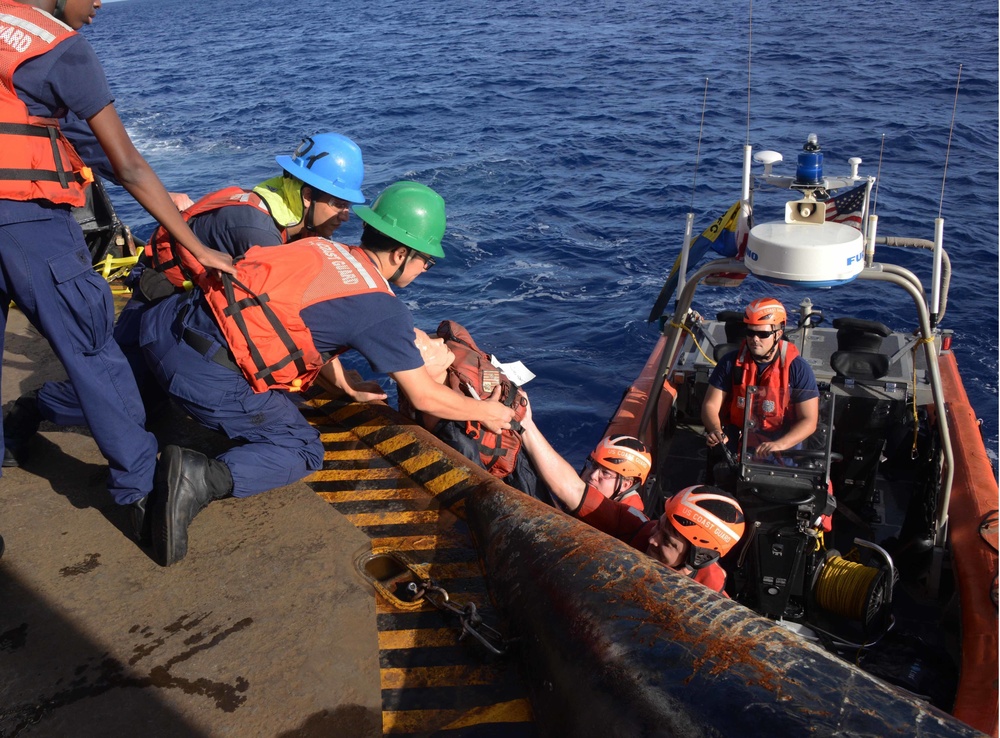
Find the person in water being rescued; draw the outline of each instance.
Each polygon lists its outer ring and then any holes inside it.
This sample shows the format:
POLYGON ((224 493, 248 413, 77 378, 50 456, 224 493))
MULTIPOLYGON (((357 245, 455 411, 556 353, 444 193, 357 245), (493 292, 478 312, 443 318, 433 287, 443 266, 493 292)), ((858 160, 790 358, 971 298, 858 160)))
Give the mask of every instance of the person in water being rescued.
MULTIPOLYGON (((280 155, 275 160, 284 172, 256 186, 252 191, 230 186, 202 197, 181 215, 205 245, 236 258, 241 257, 253 246, 279 246, 307 236, 329 237, 348 220, 350 205, 366 202, 361 189, 364 173, 362 152, 356 143, 342 134, 331 132, 311 136, 302 141, 291 156, 280 155)), ((139 327, 143 311, 158 300, 189 288, 203 278, 204 270, 163 226, 155 230, 146 246, 144 257, 130 281, 135 291, 115 322, 114 337, 131 365, 148 417, 155 413, 167 396, 150 374, 139 346, 139 327)), ((18 466, 26 458, 30 441, 43 419, 59 425, 86 425, 72 382, 46 382, 42 387, 19 398, 4 422, 5 448, 3 466, 18 466)))
POLYGON ((416 420, 442 441, 510 486, 552 506, 557 505, 547 486, 538 477, 530 461, 522 451, 519 421, 524 411, 523 394, 501 369, 492 364, 488 355, 480 349, 464 327, 454 321, 444 320, 432 335, 415 328, 415 343, 421 354, 425 368, 433 380, 460 395, 483 399, 490 396, 496 386, 500 387, 500 400, 515 411, 511 427, 497 434, 484 427, 481 422, 448 420, 417 410, 404 391, 399 391, 399 411, 416 420))
POLYGON ((84 204, 94 175, 59 128, 68 115, 85 122, 110 163, 117 180, 205 269, 233 272, 231 257, 206 247, 187 226, 160 180, 135 148, 118 115, 103 69, 92 47, 76 30, 92 22, 101 0, 0 0, 0 131, 4 142, 0 151, 0 298, 6 306, 12 300, 52 346, 81 400, 82 412, 110 469, 109 490, 116 502, 124 506, 143 499, 152 490, 157 450, 156 439, 144 429, 145 415, 129 365, 112 336, 114 309, 110 286, 94 271, 84 235, 71 210, 84 204))
MULTIPOLYGON (((581 478, 567 461, 554 450, 533 421, 530 400, 521 423, 524 446, 540 476, 571 515, 643 552, 673 570, 686 575, 717 592, 724 593, 726 574, 716 561, 731 550, 744 533, 745 524, 742 508, 732 496, 718 488, 703 485, 688 487, 669 498, 659 519, 650 519, 642 512, 607 493, 607 487, 613 483, 602 466, 600 475, 581 478)), ((650 457, 644 446, 635 438, 635 444, 614 446, 628 465, 649 471, 649 466, 638 460, 650 457), (625 449, 641 452, 637 455, 626 454, 625 449)))
POLYGON ((729 443, 730 438, 737 438, 743 427, 747 387, 754 385, 762 389, 755 412, 763 418, 763 426, 757 432, 762 440, 753 450, 755 458, 764 458, 796 447, 816 430, 819 412, 819 394, 814 373, 806 361, 800 357, 794 345, 783 339, 787 317, 784 306, 775 298, 767 297, 752 301, 745 309, 743 321, 746 326, 746 336, 738 349, 723 356, 712 372, 701 410, 707 445, 711 447, 729 443))
POLYGON ((322 466, 324 451, 319 435, 300 412, 290 393, 306 389, 321 372, 332 375, 329 357, 353 347, 362 354, 375 371, 389 374, 419 410, 447 419, 478 421, 497 434, 510 426, 515 411, 499 402, 499 387, 485 400, 462 397, 432 380, 415 345, 412 315, 390 286, 404 288, 445 255, 441 243, 445 230, 445 203, 439 194, 425 185, 403 180, 387 187, 370 207, 356 206, 353 211, 365 223, 359 248, 316 238, 302 239, 281 248, 252 248, 237 265, 237 276, 184 295, 171 296, 150 308, 142 318, 141 344, 158 382, 200 423, 244 442, 213 459, 193 450, 171 445, 162 452, 148 518, 155 556, 166 567, 187 555, 189 523, 209 501, 228 496, 247 497, 294 482, 322 466))

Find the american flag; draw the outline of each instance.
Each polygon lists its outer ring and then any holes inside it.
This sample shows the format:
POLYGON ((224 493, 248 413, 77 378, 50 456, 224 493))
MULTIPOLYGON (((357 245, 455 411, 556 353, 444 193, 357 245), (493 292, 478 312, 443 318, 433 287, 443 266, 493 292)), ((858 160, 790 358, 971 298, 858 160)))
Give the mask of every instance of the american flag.
POLYGON ((863 184, 855 188, 827 200, 826 220, 846 224, 861 230, 861 218, 865 200, 867 185, 863 184))

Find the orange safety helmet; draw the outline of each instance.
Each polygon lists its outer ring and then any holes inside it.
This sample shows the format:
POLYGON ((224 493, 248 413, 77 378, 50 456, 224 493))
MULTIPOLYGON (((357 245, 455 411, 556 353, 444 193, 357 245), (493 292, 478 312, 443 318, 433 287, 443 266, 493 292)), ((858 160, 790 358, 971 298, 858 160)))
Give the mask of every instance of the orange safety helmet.
POLYGON ((742 508, 732 495, 716 487, 705 485, 694 485, 686 488, 666 500, 664 513, 679 534, 692 544, 687 563, 694 569, 700 569, 727 554, 740 539, 745 531, 745 520, 742 508))
POLYGON ((753 301, 746 307, 744 315, 743 322, 748 325, 765 325, 776 324, 783 328, 787 318, 787 313, 781 302, 772 297, 765 297, 753 301))
POLYGON ((652 457, 643 443, 634 437, 624 435, 606 436, 589 456, 593 461, 603 467, 619 474, 624 477, 638 477, 643 485, 652 467, 652 457))

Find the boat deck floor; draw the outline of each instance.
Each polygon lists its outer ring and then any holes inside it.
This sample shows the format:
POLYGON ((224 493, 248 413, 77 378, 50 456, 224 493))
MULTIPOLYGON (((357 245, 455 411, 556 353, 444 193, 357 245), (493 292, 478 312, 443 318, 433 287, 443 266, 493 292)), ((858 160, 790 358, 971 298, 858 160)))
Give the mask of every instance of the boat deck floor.
MULTIPOLYGON (((371 736, 442 733, 448 735, 532 735, 531 711, 513 658, 492 656, 471 638, 461 639, 458 618, 426 603, 404 609, 379 596, 359 572, 358 560, 375 549, 406 552, 459 603, 475 602, 486 621, 499 627, 461 511, 461 494, 477 484, 477 473, 428 442, 419 430, 398 426, 393 412, 313 401, 304 411, 321 433, 328 453, 324 469, 303 482, 251 498, 213 502, 192 524, 189 555, 165 570, 129 538, 126 512, 112 503, 105 487, 106 464, 86 430, 43 425, 24 468, 5 469, 0 489, 0 533, 7 547, 0 561, 0 736, 99 736, 137 734, 149 736, 371 736)), ((17 310, 10 311, 2 384, 4 404, 62 373, 45 344, 17 310)), ((174 412, 157 432, 163 442, 184 442, 207 451, 220 440, 174 412)))

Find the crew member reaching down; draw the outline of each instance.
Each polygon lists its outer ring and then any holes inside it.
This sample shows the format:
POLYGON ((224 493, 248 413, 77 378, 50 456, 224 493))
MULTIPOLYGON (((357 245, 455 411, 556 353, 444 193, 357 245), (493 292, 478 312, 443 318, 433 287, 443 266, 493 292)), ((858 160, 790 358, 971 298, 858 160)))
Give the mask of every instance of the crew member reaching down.
POLYGON ((484 401, 460 396, 430 379, 415 344, 411 313, 389 286, 405 287, 445 254, 440 244, 445 230, 444 200, 434 191, 417 182, 398 182, 386 188, 370 207, 357 206, 354 211, 365 224, 359 248, 317 238, 306 238, 279 248, 251 248, 238 264, 236 277, 191 293, 168 298, 144 313, 140 341, 157 380, 198 422, 245 442, 214 459, 178 446, 166 446, 158 466, 150 516, 151 536, 158 561, 167 567, 186 556, 188 525, 209 501, 226 496, 245 497, 289 484, 322 467, 323 447, 318 433, 302 416, 289 394, 307 388, 322 371, 335 384, 344 372, 335 372, 329 358, 350 348, 360 351, 375 371, 389 373, 418 409, 444 418, 477 421, 496 433, 508 428, 515 412, 496 400, 499 390, 484 401))
POLYGON ((519 420, 525 410, 525 401, 519 387, 511 381, 503 370, 491 363, 489 355, 481 350, 464 327, 454 321, 444 320, 432 336, 417 328, 415 343, 423 358, 426 370, 433 380, 462 396, 488 398, 496 386, 500 388, 500 400, 514 411, 515 416, 510 428, 495 434, 479 422, 448 420, 417 410, 403 391, 399 393, 399 412, 415 419, 438 438, 510 486, 555 507, 555 502, 546 485, 539 480, 533 466, 522 449, 519 420))
POLYGON ((540 476, 549 486, 553 493, 573 516, 645 553, 673 570, 686 575, 717 592, 724 593, 725 572, 716 561, 732 549, 744 532, 745 525, 742 509, 733 497, 720 489, 704 485, 685 488, 667 500, 664 514, 657 520, 651 520, 638 510, 608 496, 578 476, 569 463, 554 450, 534 423, 530 403, 522 423, 524 445, 540 476))
MULTIPOLYGON (((237 259, 254 246, 275 247, 309 236, 331 237, 338 227, 348 220, 351 203, 360 204, 366 201, 361 189, 364 173, 362 153, 357 144, 342 134, 332 132, 312 135, 301 142, 292 155, 275 157, 285 173, 265 181, 250 191, 233 185, 203 196, 180 216, 207 246, 237 259)), ((158 301, 202 282, 207 272, 162 225, 151 235, 137 276, 132 275, 134 293, 116 320, 113 336, 128 360, 149 418, 160 408, 167 397, 149 371, 138 342, 142 314, 158 301)), ((50 382, 20 397, 4 421, 4 466, 19 466, 29 453, 30 443, 42 419, 62 425, 85 425, 86 421, 71 382, 50 382)))

